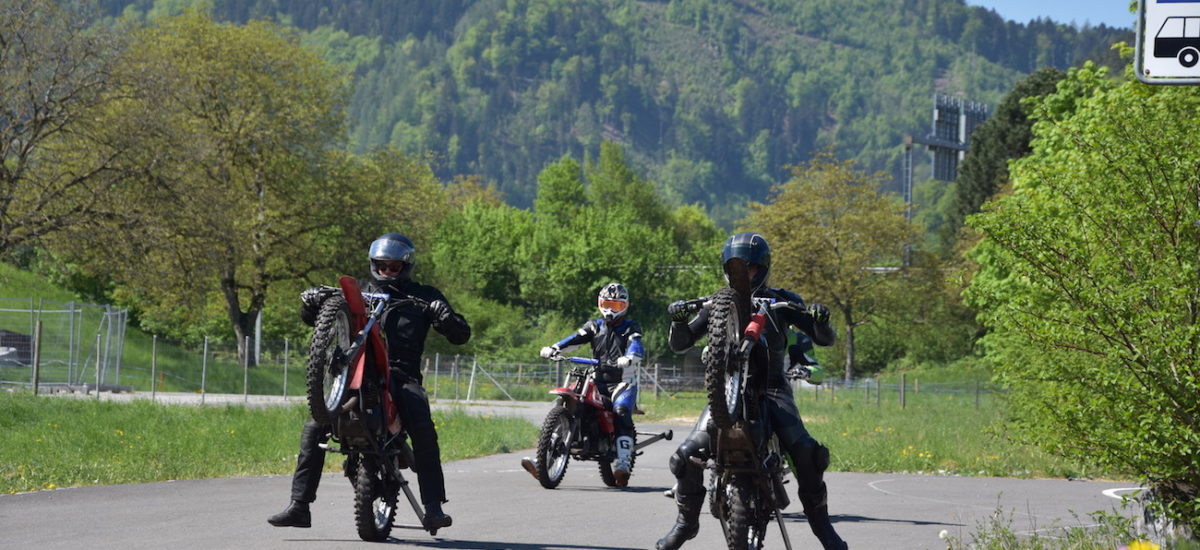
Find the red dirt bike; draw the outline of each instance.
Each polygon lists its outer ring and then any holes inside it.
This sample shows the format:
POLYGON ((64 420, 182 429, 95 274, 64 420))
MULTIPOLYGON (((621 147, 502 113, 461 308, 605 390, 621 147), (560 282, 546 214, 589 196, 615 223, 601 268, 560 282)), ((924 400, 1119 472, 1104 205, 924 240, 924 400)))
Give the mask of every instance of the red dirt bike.
MULTIPOLYGON (((575 357, 558 356, 552 360, 565 361, 585 366, 572 368, 568 373, 564 385, 549 392, 558 396, 553 407, 544 420, 538 440, 534 474, 545 489, 554 489, 561 483, 571 459, 598 461, 600 477, 606 486, 613 487, 618 485, 611 465, 617 457, 616 447, 615 414, 604 402, 595 379, 600 362, 594 359, 575 357)), ((631 411, 635 409, 637 386, 622 383, 613 388, 614 407, 625 406, 631 411)), ((674 431, 668 430, 660 433, 635 433, 635 444, 630 456, 632 468, 640 449, 661 439, 671 440, 674 431), (649 436, 638 444, 637 436, 649 436)))
MULTIPOLYGON (((343 471, 354 487, 355 522, 359 536, 366 541, 386 541, 393 527, 423 529, 424 512, 401 472, 414 462, 401 419, 392 398, 386 348, 378 324, 385 306, 403 301, 420 302, 413 298, 394 299, 388 294, 362 292, 354 278, 344 276, 339 279, 340 289, 323 287, 324 296, 314 328, 307 367, 307 398, 311 415, 317 422, 331 426, 331 444, 322 444, 323 449, 346 455, 343 471), (395 524, 398 496, 402 489, 418 518, 420 525, 395 524)), ((430 534, 435 535, 438 529, 430 529, 430 534)))
MULTIPOLYGON (((694 301, 710 309, 707 346, 702 357, 705 368, 705 386, 712 422, 716 429, 715 445, 708 466, 711 470, 709 493, 711 513, 720 521, 729 550, 761 550, 771 520, 778 522, 785 549, 792 547, 780 512, 790 504, 784 485, 789 466, 773 430, 761 396, 767 387, 767 347, 759 345, 767 324, 769 310, 795 306, 789 303, 751 297, 748 278, 735 266, 730 272, 730 287, 723 288, 711 297, 694 301)), ((803 377, 808 367, 801 366, 791 373, 790 377, 803 377)))

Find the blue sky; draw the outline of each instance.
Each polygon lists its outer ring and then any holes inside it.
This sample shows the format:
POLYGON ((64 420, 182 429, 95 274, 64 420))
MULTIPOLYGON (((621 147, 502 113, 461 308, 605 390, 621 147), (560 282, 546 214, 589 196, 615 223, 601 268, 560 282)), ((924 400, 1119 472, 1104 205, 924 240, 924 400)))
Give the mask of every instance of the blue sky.
POLYGON ((1058 22, 1082 25, 1087 22, 1094 26, 1101 24, 1132 29, 1135 15, 1128 11, 1129 0, 966 0, 966 4, 991 8, 1004 18, 1024 23, 1039 17, 1047 17, 1058 22))

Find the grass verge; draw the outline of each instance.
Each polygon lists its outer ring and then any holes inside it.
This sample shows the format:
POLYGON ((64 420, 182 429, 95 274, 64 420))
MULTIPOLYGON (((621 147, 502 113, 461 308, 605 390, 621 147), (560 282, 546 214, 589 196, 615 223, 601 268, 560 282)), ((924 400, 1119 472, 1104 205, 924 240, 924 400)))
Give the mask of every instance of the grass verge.
MULTIPOLYGON (((1002 424, 1004 407, 1002 395, 982 394, 977 407, 974 394, 911 392, 907 393, 905 406, 901 408, 895 395, 878 396, 865 390, 835 391, 828 388, 798 390, 796 401, 806 428, 819 441, 831 449, 832 471, 935 473, 957 475, 1032 478, 1129 478, 1120 472, 1104 472, 1052 456, 1037 448, 1017 443, 1007 437, 1002 424)), ((634 418, 639 423, 669 422, 676 423, 693 423, 706 402, 699 392, 643 399, 642 407, 648 414, 634 418)))
MULTIPOLYGON (((142 399, 127 403, 80 399, 36 398, 25 392, 0 392, 0 430, 6 434, 6 445, 0 447, 0 494, 85 485, 134 483, 182 479, 292 473, 294 468, 300 429, 308 414, 304 406, 253 409, 240 406, 210 407, 156 404, 142 399)), ((522 419, 473 416, 461 410, 435 411, 443 462, 526 448, 534 444, 537 428, 522 419)), ((337 471, 339 460, 326 460, 327 471, 337 471)))

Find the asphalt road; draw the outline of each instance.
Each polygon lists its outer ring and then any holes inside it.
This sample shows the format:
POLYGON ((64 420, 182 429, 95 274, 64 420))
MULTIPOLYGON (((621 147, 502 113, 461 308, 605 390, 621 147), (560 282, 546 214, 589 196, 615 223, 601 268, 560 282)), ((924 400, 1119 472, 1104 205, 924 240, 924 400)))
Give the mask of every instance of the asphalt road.
MULTIPOLYGON (((289 476, 230 478, 65 489, 0 496, 0 548, 79 549, 201 548, 205 549, 368 548, 370 544, 358 540, 354 526, 350 483, 338 474, 326 474, 314 507, 312 529, 272 528, 264 520, 287 505, 290 482, 289 476)), ((648 548, 673 525, 675 504, 660 494, 673 483, 666 459, 687 430, 687 426, 671 426, 676 432, 676 441, 651 444, 638 459, 629 489, 604 488, 593 462, 572 462, 561 487, 545 491, 518 464, 527 451, 445 463, 450 512, 456 523, 433 537, 420 530, 396 529, 390 542, 408 547, 459 549, 567 550, 584 549, 619 550, 648 548)), ((1127 483, 832 472, 826 475, 834 524, 853 549, 945 549, 940 532, 967 539, 976 526, 998 511, 1009 517, 1013 531, 1050 533, 1060 526, 1087 525, 1091 511, 1119 509, 1121 501, 1105 494, 1132 487, 1127 483)), ((718 550, 724 548, 719 525, 710 515, 703 514, 700 535, 683 547, 690 550, 718 550)), ((818 548, 795 502, 784 515, 794 548, 818 548)), ((540 419, 549 405, 477 404, 478 411, 540 419)), ((402 507, 397 521, 415 523, 415 514, 402 507)), ((767 539, 767 548, 783 547, 777 530, 767 539)), ((641 432, 669 427, 639 425, 641 432)))

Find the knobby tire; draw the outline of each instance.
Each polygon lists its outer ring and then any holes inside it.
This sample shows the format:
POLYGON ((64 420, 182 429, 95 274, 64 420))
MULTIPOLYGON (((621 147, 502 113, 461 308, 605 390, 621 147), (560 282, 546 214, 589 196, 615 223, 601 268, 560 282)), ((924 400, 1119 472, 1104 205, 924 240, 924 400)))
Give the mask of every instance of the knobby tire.
POLYGON ((351 324, 349 308, 343 296, 336 295, 328 298, 323 302, 314 326, 307 365, 306 380, 307 401, 312 418, 321 424, 332 424, 337 418, 341 407, 349 395, 345 383, 350 365, 344 355, 354 335, 351 324))
POLYGON ((568 411, 561 405, 557 405, 547 414, 539 435, 537 447, 537 461, 538 481, 545 489, 554 489, 559 485, 564 477, 570 461, 570 449, 563 444, 563 440, 572 433, 572 418, 568 411))
POLYGON ((705 387, 712 420, 717 429, 729 429, 734 423, 734 411, 730 411, 726 399, 726 383, 728 374, 740 369, 738 349, 742 329, 748 321, 748 316, 740 313, 738 305, 738 292, 731 288, 724 287, 713 296, 708 325, 708 343, 702 355, 702 361, 705 366, 705 387))
POLYGON ((357 475, 354 481, 355 498, 354 502, 356 527, 360 538, 365 541, 380 542, 387 540, 393 527, 398 499, 398 485, 386 481, 387 475, 374 458, 363 457, 359 462, 357 475))

